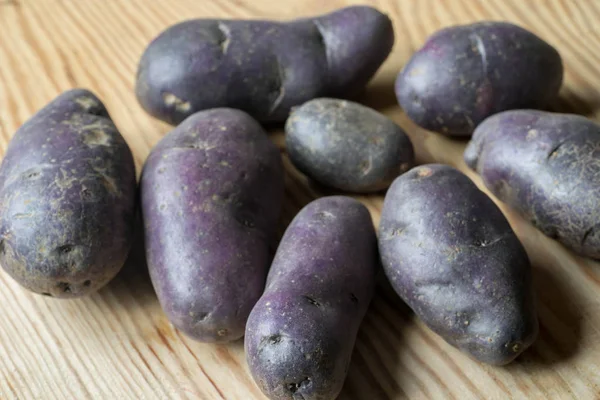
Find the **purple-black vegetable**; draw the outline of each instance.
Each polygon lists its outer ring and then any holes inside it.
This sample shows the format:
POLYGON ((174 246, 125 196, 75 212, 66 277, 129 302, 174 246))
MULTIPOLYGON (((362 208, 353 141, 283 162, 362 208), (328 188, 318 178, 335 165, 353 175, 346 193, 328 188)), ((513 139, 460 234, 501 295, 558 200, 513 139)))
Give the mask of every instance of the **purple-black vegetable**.
POLYGON ((390 18, 371 7, 357 6, 342 9, 326 15, 287 22, 250 20, 197 19, 180 23, 169 28, 152 41, 142 56, 137 73, 136 92, 139 102, 149 114, 174 125, 197 111, 219 107, 231 107, 246 111, 261 122, 281 122, 286 119, 291 108, 316 97, 329 96, 337 97, 351 95, 364 87, 387 57, 394 43, 394 33, 390 18))
POLYGON ((493 364, 507 364, 533 343, 538 331, 531 280, 531 267, 527 254, 502 213, 489 197, 479 190, 472 181, 459 171, 449 166, 431 164, 414 168, 396 179, 388 191, 384 202, 379 232, 379 248, 385 273, 396 292, 430 328, 450 343, 478 360, 493 364))
POLYGON ((171 323, 186 334, 197 340, 209 342, 223 342, 238 339, 243 336, 246 320, 252 308, 262 293, 270 260, 269 251, 275 232, 283 198, 283 169, 279 151, 258 123, 243 111, 231 109, 216 109, 196 113, 164 137, 152 151, 144 167, 141 180, 141 196, 147 258, 150 275, 160 303, 171 323))
POLYGON ((333 196, 315 200, 300 211, 286 231, 277 252, 270 271, 265 292, 253 310, 247 324, 245 341, 246 357, 253 377, 263 392, 272 400, 296 399, 315 400, 336 399, 345 380, 358 330, 373 295, 378 264, 376 237, 369 212, 361 203, 349 197, 333 196))
POLYGON ((544 108, 556 99, 563 77, 563 67, 560 55, 553 47, 534 34, 518 26, 504 22, 481 22, 473 24, 456 26, 443 29, 431 36, 420 50, 415 53, 398 77, 396 83, 396 92, 400 104, 409 117, 417 124, 426 129, 454 136, 470 136, 478 124, 490 115, 510 109, 529 108, 544 108))
POLYGON ((124 264, 133 240, 136 186, 135 167, 131 151, 99 99, 88 90, 77 89, 64 92, 36 114, 17 131, 11 140, 0 168, 0 264, 16 281, 33 292, 55 297, 67 298, 87 295, 103 286, 114 277, 124 264))
POLYGON ((579 254, 596 259, 600 258, 600 147, 600 125, 581 116, 529 110, 516 110, 497 114, 485 120, 477 129, 463 156, 467 164, 481 175, 484 183, 499 199, 511 206, 543 232, 579 254))
POLYGON ((390 119, 374 110, 360 104, 344 100, 324 98, 318 98, 310 101, 295 109, 286 123, 286 149, 291 160, 297 168, 313 179, 324 185, 351 192, 371 192, 385 189, 400 174, 414 165, 414 153, 412 143, 404 131, 390 119))

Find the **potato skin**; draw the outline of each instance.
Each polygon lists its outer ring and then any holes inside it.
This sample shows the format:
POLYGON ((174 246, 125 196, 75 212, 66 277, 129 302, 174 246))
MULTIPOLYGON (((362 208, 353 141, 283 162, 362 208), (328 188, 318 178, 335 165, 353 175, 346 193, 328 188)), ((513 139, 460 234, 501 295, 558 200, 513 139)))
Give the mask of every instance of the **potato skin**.
POLYGON ((351 94, 364 87, 390 53, 394 40, 393 26, 388 17, 371 7, 359 6, 345 8, 323 16, 286 22, 249 20, 224 20, 198 19, 179 23, 162 32, 148 47, 141 58, 137 75, 136 92, 139 102, 148 113, 171 124, 176 124, 195 112, 216 107, 229 107, 244 110, 262 122, 281 122, 286 119, 291 108, 313 98, 327 95, 337 97, 351 94))
POLYGON ((230 109, 214 109, 194 114, 161 140, 151 153, 144 167, 141 180, 141 195, 147 258, 151 278, 162 308, 173 325, 194 339, 207 342, 223 342, 239 339, 243 334, 247 316, 263 291, 269 262, 269 247, 273 238, 283 198, 283 169, 279 152, 258 123, 243 111, 230 109))
POLYGON ((376 238, 371 218, 367 209, 357 201, 348 197, 332 196, 315 200, 302 209, 287 229, 278 249, 269 274, 265 292, 252 311, 247 324, 245 342, 246 356, 252 375, 260 388, 271 400, 290 399, 323 400, 336 398, 344 383, 359 326, 366 312, 373 294, 378 263, 376 238))
POLYGON ((293 111, 286 124, 286 149, 291 160, 298 169, 313 179, 324 185, 351 192, 371 192, 385 189, 396 177, 414 165, 414 150, 409 138, 401 128, 391 120, 374 110, 357 103, 338 99, 320 98, 309 101, 293 111))
POLYGON ((477 129, 464 154, 465 162, 480 174, 485 185, 501 200, 515 209, 545 234, 559 241, 576 253, 600 260, 600 209, 597 204, 600 193, 600 125, 579 115, 551 113, 533 110, 516 110, 497 114, 485 120, 477 129))
POLYGON ((17 131, 10 142, 0 169, 0 263, 8 274, 24 287, 36 293, 61 298, 69 298, 87 295, 103 286, 114 277, 124 264, 132 243, 136 188, 135 166, 130 149, 110 118, 104 106, 96 96, 87 90, 75 89, 63 93, 38 112, 17 131))
POLYGON ((398 77, 396 83, 396 92, 400 104, 409 117, 417 124, 426 129, 454 136, 470 136, 478 124, 490 115, 510 109, 529 108, 542 109, 557 97, 563 78, 563 67, 560 55, 553 47, 532 33, 518 26, 503 22, 482 22, 473 24, 456 26, 441 30, 431 36, 422 48, 415 53, 398 77))
POLYGON ((538 331, 538 325, 531 284, 531 269, 527 254, 503 215, 493 202, 459 171, 449 166, 432 164, 414 168, 395 180, 385 198, 379 233, 379 248, 385 273, 396 291, 425 323, 448 342, 480 361, 501 365, 511 361, 534 341, 538 331))

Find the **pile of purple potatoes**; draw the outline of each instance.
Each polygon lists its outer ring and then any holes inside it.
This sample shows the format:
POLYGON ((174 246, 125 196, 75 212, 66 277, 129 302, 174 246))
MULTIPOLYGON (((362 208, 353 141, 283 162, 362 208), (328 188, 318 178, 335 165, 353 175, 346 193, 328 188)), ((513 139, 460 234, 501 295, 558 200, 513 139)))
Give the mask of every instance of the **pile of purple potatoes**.
MULTIPOLYGON (((62 94, 25 123, 12 138, 0 169, 0 261, 5 271, 24 287, 36 293, 64 299, 87 295, 108 283, 122 267, 132 245, 136 212, 141 208, 149 273, 161 306, 171 323, 191 338, 206 342, 228 342, 245 337, 246 358, 256 383, 269 399, 335 399, 344 384, 359 327, 374 293, 379 270, 419 318, 446 341, 483 363, 506 365, 532 344, 538 332, 530 262, 523 246, 497 205, 457 168, 438 164, 415 166, 413 145, 401 127, 377 111, 349 100, 361 92, 390 53, 395 39, 391 20, 372 7, 349 7, 319 17, 283 22, 251 20, 192 20, 170 27, 150 43, 140 61, 135 90, 141 106, 154 117, 177 126, 155 146, 144 165, 138 189, 132 153, 99 99, 87 90, 75 89, 62 94), (284 122, 287 154, 298 170, 320 185, 344 192, 361 193, 387 191, 377 235, 368 209, 349 196, 322 197, 305 206, 291 222, 272 257, 284 194, 284 171, 280 153, 261 125, 284 122)), ((600 126, 581 116, 540 111, 555 102, 564 77, 560 53, 528 30, 503 22, 482 22, 442 29, 430 37, 399 73, 395 88, 399 104, 411 120, 425 129, 456 137, 471 137, 463 158, 492 193, 548 235, 579 255, 600 259, 600 126)))

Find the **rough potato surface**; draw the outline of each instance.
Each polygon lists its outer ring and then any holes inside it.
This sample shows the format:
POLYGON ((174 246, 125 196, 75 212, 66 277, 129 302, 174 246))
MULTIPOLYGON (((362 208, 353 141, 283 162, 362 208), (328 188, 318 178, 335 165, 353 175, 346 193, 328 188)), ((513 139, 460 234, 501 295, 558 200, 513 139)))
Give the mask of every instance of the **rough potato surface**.
POLYGON ((33 292, 55 297, 76 297, 86 295, 103 286, 114 277, 124 264, 132 243, 136 187, 135 166, 130 149, 112 121, 100 100, 87 90, 75 89, 62 94, 37 113, 18 130, 11 140, 0 168, 0 262, 5 271, 22 285, 33 292))
POLYGON ((350 101, 326 98, 322 98, 309 101, 296 109, 286 123, 286 148, 291 160, 298 169, 313 179, 324 185, 351 192, 371 192, 385 189, 396 177, 414 165, 414 153, 412 143, 403 130, 391 120, 372 109, 350 101))
POLYGON ((409 117, 417 124, 426 129, 454 136, 470 136, 478 124, 490 115, 510 109, 529 108, 544 108, 557 97, 563 76, 563 67, 560 55, 554 48, 534 34, 518 26, 503 22, 482 22, 474 24, 455 26, 441 30, 430 37, 422 48, 415 53, 398 77, 396 83, 396 92, 400 104, 409 117))
POLYGON ((531 110, 520 110, 501 113, 489 118, 479 126, 465 152, 464 157, 468 165, 480 174, 485 184, 498 198, 518 211, 545 234, 559 241, 577 253, 596 259, 600 258, 600 147, 600 126, 592 121, 578 115, 553 113, 531 110))
POLYGON ((359 326, 365 314, 373 294, 378 263, 376 238, 370 214, 362 204, 348 197, 334 196, 315 200, 300 211, 287 229, 279 247, 269 274, 265 292, 253 310, 247 324, 245 342, 246 354, 251 373, 261 390, 272 400, 330 400, 336 398, 344 383, 359 326))
POLYGON ((526 252, 503 215, 493 202, 459 171, 449 166, 432 164, 414 168, 394 181, 385 198, 379 232, 379 246, 384 270, 394 289, 425 323, 449 343, 481 361, 493 364, 507 364, 533 343, 538 331, 538 327, 531 284, 531 268, 526 252))
POLYGON ((197 113, 190 117, 161 140, 151 153, 144 167, 141 182, 141 195, 147 257, 151 278, 162 308, 173 325, 194 339, 207 342, 223 342, 238 339, 242 336, 248 315, 263 291, 269 263, 269 248, 273 240, 283 197, 283 169, 279 151, 256 121, 242 111, 230 109, 215 109, 197 113))
POLYGON ((183 22, 169 28, 158 36, 147 48, 140 61, 136 85, 137 98, 148 113, 171 124, 176 124, 197 111, 219 107, 229 107, 244 110, 262 122, 281 122, 286 119, 291 108, 316 97, 349 95, 364 87, 390 53, 394 40, 393 26, 388 17, 371 7, 359 6, 345 8, 323 16, 286 22, 249 20, 222 20, 200 19, 183 22))

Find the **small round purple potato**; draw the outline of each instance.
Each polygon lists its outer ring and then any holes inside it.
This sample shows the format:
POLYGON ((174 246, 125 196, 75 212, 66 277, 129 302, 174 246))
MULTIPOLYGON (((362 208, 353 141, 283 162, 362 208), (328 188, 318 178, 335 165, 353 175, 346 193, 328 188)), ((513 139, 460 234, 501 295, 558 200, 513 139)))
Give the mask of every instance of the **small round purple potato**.
POLYGON ((270 260, 269 249, 274 237, 283 198, 283 168, 279 151, 258 123, 243 111, 231 109, 214 109, 194 114, 161 140, 151 153, 144 167, 141 180, 141 195, 147 257, 151 279, 161 305, 171 323, 190 337, 204 342, 224 342, 238 339, 243 336, 246 320, 253 306, 262 294, 270 260))
POLYGON ((415 53, 398 77, 396 83, 396 93, 401 106, 409 117, 417 124, 426 129, 454 136, 470 136, 476 126, 488 116, 506 110, 522 108, 544 108, 557 97, 563 78, 563 67, 560 55, 553 47, 532 33, 520 27, 505 22, 483 22, 442 29, 430 37, 422 48, 415 53))
POLYGON ((595 259, 600 259, 600 136, 600 125, 578 115, 552 113, 532 110, 517 110, 500 113, 489 118, 479 125, 464 155, 466 163, 480 174, 485 185, 502 201, 513 207, 545 234, 559 241, 577 253, 595 259))
POLYGON ((157 118, 175 125, 197 111, 219 107, 231 107, 246 111, 261 122, 281 122, 286 119, 291 108, 316 97, 325 96, 339 97, 353 94, 364 87, 390 53, 394 42, 393 25, 388 17, 371 7, 358 6, 345 8, 323 16, 286 22, 250 20, 226 20, 198 19, 179 23, 162 32, 147 48, 141 59, 137 73, 136 92, 139 102, 147 112, 157 118))
POLYGON ((500 365, 508 363, 533 343, 537 335, 538 327, 531 282, 531 267, 527 254, 502 213, 493 202, 459 171, 449 166, 432 164, 414 168, 395 180, 387 193, 382 211, 379 235, 379 246, 384 270, 394 289, 426 324, 448 342, 478 360, 488 363, 500 365))
POLYGON ((272 400, 296 399, 313 400, 333 399, 337 397, 345 380, 358 330, 373 295, 378 262, 376 238, 371 218, 367 209, 357 201, 348 197, 334 196, 315 200, 300 211, 287 229, 278 249, 269 274, 265 292, 252 311, 246 329, 245 346, 247 360, 253 377, 263 392, 272 400))
POLYGON ((87 295, 108 283, 122 267, 132 244, 135 209, 136 182, 134 161, 128 145, 117 129, 100 100, 87 90, 77 89, 63 93, 36 114, 17 131, 10 142, 0 169, 0 263, 6 272, 24 287, 36 293, 62 298, 69 298, 87 295))
POLYGON ((395 123, 383 115, 365 106, 344 100, 321 98, 309 101, 293 111, 286 124, 286 148, 291 160, 298 169, 321 184, 350 192, 371 192, 385 189, 396 177, 410 168, 414 162, 413 146, 405 132, 395 123))

